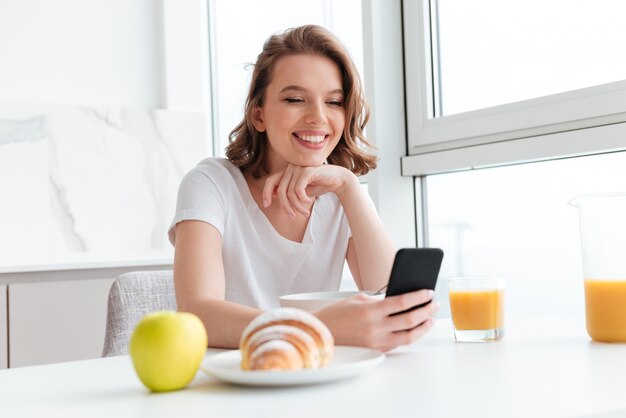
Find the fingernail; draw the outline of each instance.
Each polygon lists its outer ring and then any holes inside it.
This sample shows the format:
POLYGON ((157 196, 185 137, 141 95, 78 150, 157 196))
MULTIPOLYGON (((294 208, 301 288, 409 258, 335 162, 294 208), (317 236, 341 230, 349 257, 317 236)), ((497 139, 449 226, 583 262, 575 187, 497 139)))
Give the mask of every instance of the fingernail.
POLYGON ((267 208, 269 206, 269 202, 266 198, 265 200, 264 198, 263 203, 264 208, 267 208))

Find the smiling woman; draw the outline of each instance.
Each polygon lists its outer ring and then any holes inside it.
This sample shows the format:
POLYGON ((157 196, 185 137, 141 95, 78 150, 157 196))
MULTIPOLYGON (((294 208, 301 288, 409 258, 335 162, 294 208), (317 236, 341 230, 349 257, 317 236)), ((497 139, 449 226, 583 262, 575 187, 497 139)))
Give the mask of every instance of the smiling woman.
MULTIPOLYGON (((174 275, 178 308, 192 312, 204 320, 212 346, 236 347, 244 327, 263 310, 278 307, 281 294, 338 290, 345 260, 358 287, 363 290, 378 290, 388 279, 395 250, 368 196, 360 186, 358 176, 375 167, 376 161, 363 134, 368 112, 357 71, 346 50, 332 34, 320 26, 306 25, 269 37, 255 64, 243 119, 231 133, 226 159, 212 158, 204 160, 185 177, 179 190, 177 208, 169 233, 175 248, 174 275)), ((436 303, 407 314, 389 315, 430 300, 429 292, 419 291, 380 300, 363 295, 350 298, 314 312, 330 329, 338 344, 366 346, 386 350, 414 341, 431 327, 436 303)))

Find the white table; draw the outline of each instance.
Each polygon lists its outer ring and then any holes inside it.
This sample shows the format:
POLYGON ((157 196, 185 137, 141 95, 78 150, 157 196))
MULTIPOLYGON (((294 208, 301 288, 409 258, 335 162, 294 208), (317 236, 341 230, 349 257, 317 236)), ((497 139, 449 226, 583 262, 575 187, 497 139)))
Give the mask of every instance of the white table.
MULTIPOLYGON (((443 417, 626 417, 626 344, 600 344, 592 342, 586 335, 583 320, 531 316, 512 316, 507 319, 507 335, 498 343, 453 343, 449 320, 441 319, 429 334, 417 343, 391 352, 382 364, 364 375, 348 380, 312 386, 285 388, 261 388, 239 387, 222 383, 200 372, 188 388, 181 391, 159 394, 149 393, 136 379, 129 356, 12 369, 0 371, 0 417, 104 417, 108 418, 139 417, 273 417, 394 417, 398 416, 443 417)), ((218 351, 209 349, 209 356, 218 351)))

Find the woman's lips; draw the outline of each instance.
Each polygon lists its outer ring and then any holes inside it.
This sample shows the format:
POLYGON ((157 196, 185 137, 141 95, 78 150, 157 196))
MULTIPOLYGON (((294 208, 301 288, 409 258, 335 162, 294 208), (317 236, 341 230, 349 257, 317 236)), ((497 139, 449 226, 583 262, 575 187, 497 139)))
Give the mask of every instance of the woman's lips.
POLYGON ((298 141, 301 144, 309 148, 313 148, 317 149, 325 143, 329 135, 324 133, 295 133, 294 131, 293 135, 298 141))
POLYGON ((301 140, 315 144, 320 143, 325 140, 326 135, 298 135, 298 136, 301 140))

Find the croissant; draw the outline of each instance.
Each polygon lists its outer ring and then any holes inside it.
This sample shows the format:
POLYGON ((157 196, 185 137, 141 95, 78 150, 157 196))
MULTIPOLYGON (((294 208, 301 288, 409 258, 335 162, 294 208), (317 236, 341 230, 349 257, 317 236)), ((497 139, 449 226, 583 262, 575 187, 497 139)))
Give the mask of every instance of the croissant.
POLYGON ((242 334, 240 342, 241 358, 241 369, 246 370, 288 370, 313 369, 325 366, 332 357, 334 349, 334 340, 330 331, 323 322, 310 313, 294 308, 280 308, 263 313, 255 318, 246 328, 242 334))

